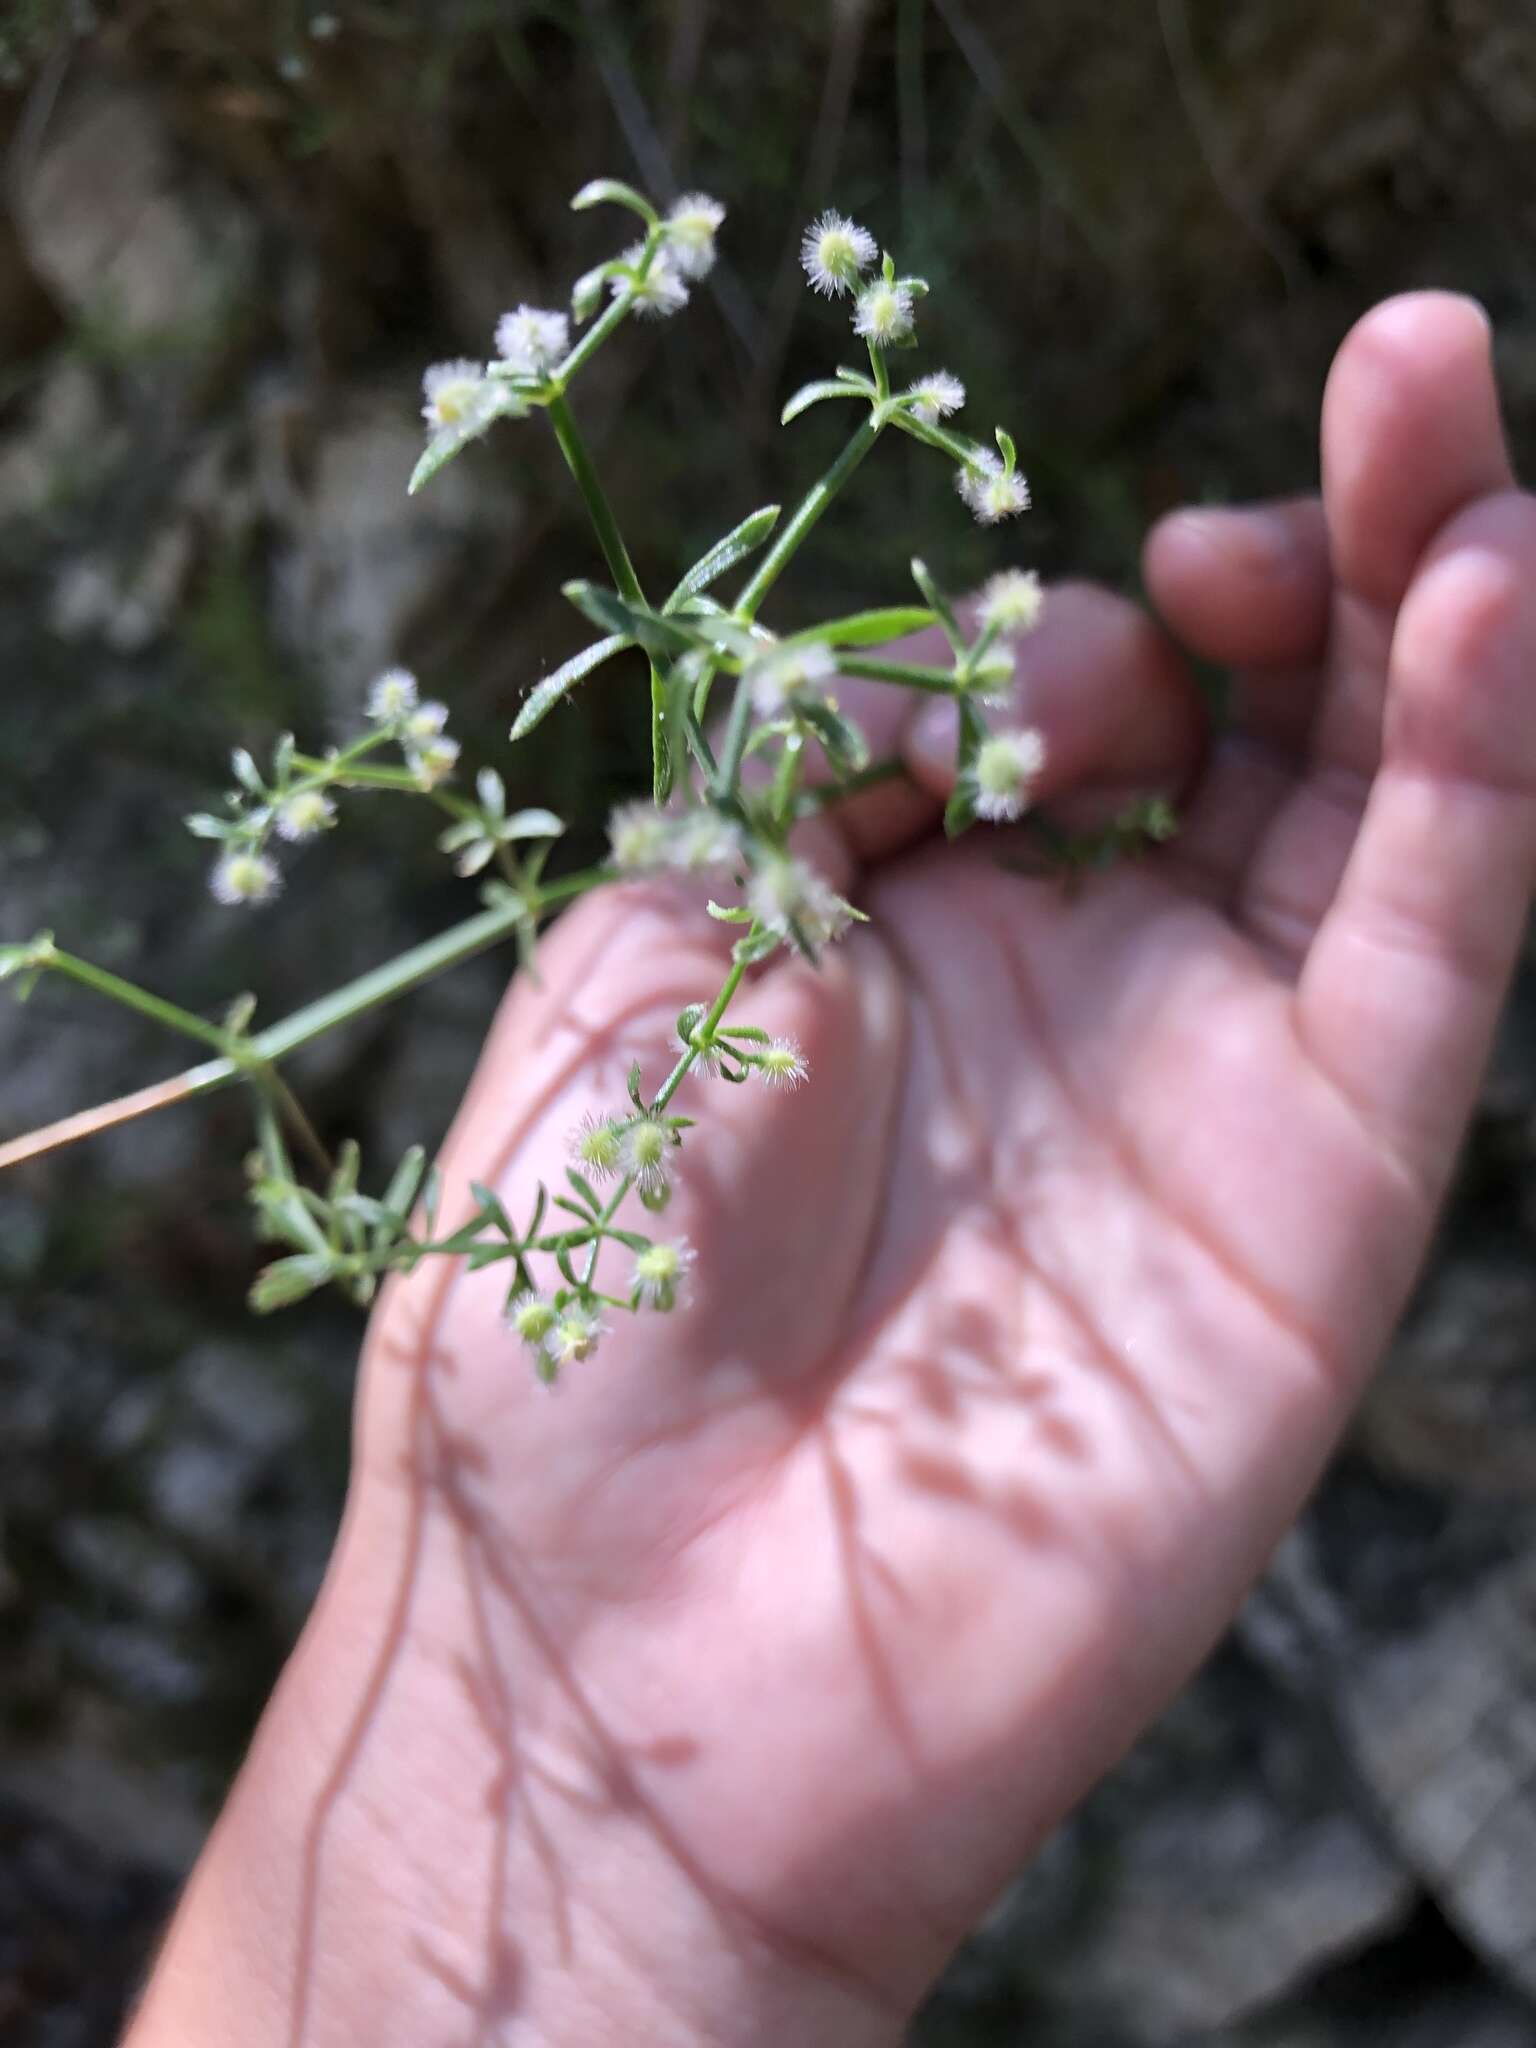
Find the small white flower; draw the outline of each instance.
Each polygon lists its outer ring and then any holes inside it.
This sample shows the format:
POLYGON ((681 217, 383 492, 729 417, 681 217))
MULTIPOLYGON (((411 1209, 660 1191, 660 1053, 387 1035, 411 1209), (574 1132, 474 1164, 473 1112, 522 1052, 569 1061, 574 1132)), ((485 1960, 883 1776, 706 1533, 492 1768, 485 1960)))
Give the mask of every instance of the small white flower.
POLYGON ((867 230, 833 210, 827 210, 807 227, 801 243, 801 261, 813 289, 828 298, 853 289, 862 273, 874 262, 878 248, 874 238, 867 230))
POLYGON ((642 1304, 663 1311, 669 1311, 677 1305, 696 1257, 696 1253, 685 1238, 672 1243, 654 1242, 635 1255, 632 1276, 632 1285, 642 1304))
POLYGON ((665 225, 668 247, 678 271, 691 280, 701 278, 712 268, 716 258, 715 237, 725 217, 726 208, 704 193, 691 193, 677 200, 669 210, 665 225))
POLYGON ((402 738, 416 746, 425 746, 444 732, 448 716, 448 707, 440 701, 428 700, 413 707, 401 720, 402 738))
POLYGON ((393 667, 380 674, 369 687, 366 702, 366 715, 376 724, 394 725, 416 708, 418 701, 417 680, 411 672, 401 667, 393 667))
POLYGON ((754 707, 764 717, 771 718, 783 711, 796 696, 808 691, 814 692, 837 676, 837 662, 830 649, 821 642, 803 646, 775 648, 751 662, 746 670, 746 679, 754 707))
POLYGON ((624 1172, 631 1178, 642 1195, 658 1195, 665 1191, 668 1181, 669 1155, 673 1147, 672 1134, 666 1125, 654 1117, 639 1116, 622 1128, 620 1158, 624 1172))
POLYGON ((852 919, 850 909, 816 870, 796 856, 772 855, 755 870, 746 889, 747 905, 763 927, 784 937, 793 924, 812 945, 836 938, 852 919))
POLYGON ((794 1089, 807 1078, 807 1063, 798 1044, 786 1037, 772 1039, 753 1056, 753 1064, 760 1078, 769 1086, 794 1089))
POLYGON ((1001 457, 988 451, 982 451, 956 472, 956 487, 963 500, 980 524, 993 524, 1029 509, 1030 496, 1026 480, 1019 472, 1006 470, 1001 457))
POLYGON ((1011 636, 1023 635, 1038 625, 1045 597, 1038 576, 1034 571, 1007 569, 994 574, 984 585, 980 594, 979 615, 984 625, 1011 636))
POLYGON ((667 824, 667 864, 686 872, 699 872, 732 867, 740 862, 742 851, 741 831, 734 823, 709 807, 702 806, 687 811, 667 824))
POLYGON ((274 810, 275 827, 280 837, 291 842, 299 842, 313 837, 333 824, 336 816, 334 803, 318 789, 297 790, 279 799, 274 810))
POLYGON ((460 743, 444 735, 429 739, 422 744, 409 747, 406 752, 407 764, 423 787, 431 789, 452 775, 460 753, 460 743))
POLYGON ((429 366, 423 376, 423 416, 433 431, 466 428, 477 420, 494 394, 488 383, 481 363, 465 359, 456 359, 429 366))
POLYGON ((281 876, 276 864, 266 855, 248 848, 236 848, 227 853, 217 862, 210 876, 210 890, 217 901, 228 906, 265 903, 278 894, 281 887, 281 876))
POLYGON ((589 1174, 602 1178, 611 1178, 621 1171, 623 1163, 622 1127, 611 1119, 588 1113, 571 1133, 570 1148, 572 1158, 577 1167, 589 1174))
POLYGON ((854 332, 877 346, 883 347, 902 343, 911 337, 913 330, 913 295, 905 285, 880 279, 866 287, 858 295, 853 322, 854 332))
POLYGON ((610 282, 614 297, 630 302, 638 314, 660 318, 670 316, 687 304, 690 293, 679 265, 666 249, 655 252, 643 279, 637 273, 644 254, 644 244, 635 244, 623 253, 621 261, 629 267, 628 273, 615 276, 610 282))
POLYGON ((907 395, 917 400, 911 409, 915 417, 927 424, 932 425, 958 411, 965 403, 966 393, 964 383, 947 372, 939 371, 910 385, 907 395))
POLYGON ((495 345, 499 356, 518 374, 542 377, 564 357, 569 347, 569 322, 565 313, 522 305, 500 317, 495 330, 495 345))
POLYGON ((608 1329, 595 1308, 573 1304, 562 1310, 546 1341, 547 1350, 556 1367, 589 1358, 608 1329))
POLYGON ((1013 821, 1021 816, 1029 804, 1033 784, 1045 762, 1045 746, 1040 732, 1030 727, 994 733, 980 744, 968 774, 976 816, 995 822, 1013 821))
POLYGON ((669 822, 650 802, 636 800, 616 807, 610 815, 609 828, 610 856, 615 867, 627 875, 645 875, 659 872, 671 863, 672 837, 669 822))
POLYGON ((981 658, 972 670, 968 693, 983 704, 995 707, 1005 706, 1010 702, 1016 670, 1016 658, 1010 647, 992 646, 981 658))
POLYGON ((541 1366, 547 1364, 550 1357, 550 1342, 561 1317, 551 1302, 536 1293, 526 1292, 515 1297, 506 1309, 506 1320, 510 1328, 530 1349, 541 1366))

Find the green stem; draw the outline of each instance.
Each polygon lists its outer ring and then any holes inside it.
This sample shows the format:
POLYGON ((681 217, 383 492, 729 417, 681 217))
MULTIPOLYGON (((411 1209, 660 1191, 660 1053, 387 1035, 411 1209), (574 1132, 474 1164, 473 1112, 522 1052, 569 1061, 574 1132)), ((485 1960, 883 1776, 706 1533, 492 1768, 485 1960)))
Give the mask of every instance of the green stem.
POLYGON ((963 466, 973 463, 979 455, 988 452, 978 444, 937 425, 919 419, 911 412, 898 406, 891 409, 888 416, 891 424, 916 439, 944 453, 963 466))
POLYGON ((148 1018, 222 1052, 227 1052, 231 1042, 226 1032, 183 1008, 82 959, 51 947, 47 959, 42 964, 148 1018))
POLYGON ((883 660, 841 652, 838 657, 838 673, 846 677, 856 677, 888 682, 930 693, 951 694, 955 692, 955 674, 950 670, 942 667, 883 660))
MULTIPOLYGON (((877 440, 887 417, 883 411, 871 411, 835 461, 807 493, 736 602, 735 613, 740 620, 751 621, 767 593, 877 440)), ((746 744, 751 707, 748 686, 743 678, 737 683, 714 784, 717 799, 733 795, 737 788, 746 744)))
POLYGON ((621 295, 615 298, 587 331, 551 376, 551 382, 562 395, 577 371, 600 349, 631 311, 630 302, 621 295))
MULTIPOLYGON (((738 989, 746 971, 746 961, 736 960, 733 965, 709 1012, 695 1029, 693 1036, 707 1041, 718 1026, 738 989)), ((689 1070, 699 1056, 694 1047, 688 1046, 683 1052, 652 1103, 652 1113, 659 1113, 669 1105, 689 1070)))
POLYGON ((645 599, 615 518, 585 444, 580 435, 563 392, 549 401, 546 411, 562 453, 584 501, 601 548, 620 595, 633 604, 644 605, 645 599))
MULTIPOLYGON (((585 503, 600 546, 620 595, 632 604, 644 606, 644 595, 611 507, 562 391, 548 402, 546 410, 563 455, 585 503)), ((666 731, 666 683, 654 660, 650 664, 651 731, 653 762, 653 793, 658 804, 670 793, 672 756, 666 731)))
MULTIPOLYGON (((733 965, 709 1012, 696 1029, 694 1037, 707 1037, 719 1024, 739 987, 746 970, 746 962, 738 960, 733 965)), ((667 1108, 699 1054, 693 1046, 687 1046, 683 1051, 652 1103, 649 1114, 658 1115, 667 1108)), ((633 1185, 633 1178, 627 1175, 622 1178, 597 1220, 596 1227, 601 1234, 611 1222, 633 1185)), ((600 1246, 600 1238, 592 1244, 582 1284, 590 1289, 600 1246)))
POLYGON ((734 608, 737 618, 751 621, 765 596, 836 496, 873 446, 885 422, 886 415, 871 413, 862 423, 834 463, 809 490, 740 595, 734 608))

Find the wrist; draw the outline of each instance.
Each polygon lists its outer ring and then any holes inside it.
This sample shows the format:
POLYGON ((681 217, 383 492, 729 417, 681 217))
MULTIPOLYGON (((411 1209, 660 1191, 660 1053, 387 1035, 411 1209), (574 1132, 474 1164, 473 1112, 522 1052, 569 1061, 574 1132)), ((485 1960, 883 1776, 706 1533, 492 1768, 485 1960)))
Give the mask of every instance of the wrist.
POLYGON ((213 2048, 400 2038, 428 2042, 470 2032, 506 2048, 793 2041, 801 2048, 875 2048, 900 2036, 900 2016, 821 1959, 789 1949, 693 1869, 599 1736, 570 1672, 467 1571, 462 1526, 423 1494, 394 1492, 373 1482, 354 1503, 321 1599, 258 1731, 247 1763, 190 1884, 126 2048, 194 2040, 213 2048))

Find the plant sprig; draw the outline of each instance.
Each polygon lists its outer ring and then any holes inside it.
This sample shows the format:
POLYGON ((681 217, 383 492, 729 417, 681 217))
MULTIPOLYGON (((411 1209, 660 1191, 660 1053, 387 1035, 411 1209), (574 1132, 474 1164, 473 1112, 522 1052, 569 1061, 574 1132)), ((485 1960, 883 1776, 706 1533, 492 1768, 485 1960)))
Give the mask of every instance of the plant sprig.
MULTIPOLYGON (((494 427, 544 413, 585 509, 610 581, 570 581, 563 594, 601 636, 533 685, 510 732, 519 743, 601 667, 634 653, 645 660, 651 713, 652 794, 613 811, 607 863, 548 882, 544 871, 565 824, 540 806, 509 810, 502 773, 484 764, 469 796, 454 784, 461 763, 444 704, 424 699, 411 672, 392 667, 370 684, 357 734, 316 754, 279 735, 266 768, 237 748, 222 809, 193 813, 187 829, 219 847, 210 886, 221 903, 262 905, 280 891, 282 848, 318 839, 339 822, 341 800, 361 791, 421 797, 447 816, 437 844, 464 878, 481 877, 481 913, 276 1024, 253 1030, 253 1000, 242 997, 217 1025, 59 949, 50 934, 0 949, 0 973, 24 997, 43 972, 59 973, 192 1040, 213 1056, 169 1082, 0 1148, 0 1166, 151 1107, 239 1081, 250 1089, 256 1128, 248 1185, 259 1237, 279 1249, 251 1287, 252 1306, 265 1313, 331 1285, 366 1304, 384 1279, 437 1256, 463 1260, 469 1271, 508 1267, 504 1314, 544 1380, 591 1355, 617 1312, 671 1311, 683 1297, 695 1256, 686 1239, 657 1237, 625 1214, 631 1196, 647 1220, 666 1212, 692 1119, 672 1107, 683 1084, 704 1074, 729 1085, 798 1086, 807 1070, 799 1047, 731 1014, 753 968, 787 948, 811 960, 863 916, 796 849, 797 824, 835 801, 900 773, 899 762, 872 759, 866 735, 837 693, 838 678, 859 678, 955 701, 957 786, 944 818, 949 833, 1026 814, 1046 759, 1040 733, 989 717, 1012 703, 1016 641, 1039 621, 1042 592, 1031 571, 1002 569, 965 618, 919 560, 910 565, 920 603, 885 602, 778 635, 759 616, 782 576, 885 433, 894 429, 948 461, 963 504, 985 526, 1014 517, 1030 504, 1013 437, 1001 426, 983 443, 946 424, 966 402, 961 380, 941 369, 897 388, 892 361, 917 346, 917 309, 929 291, 854 221, 829 210, 807 228, 800 255, 813 290, 847 302, 869 364, 805 383, 782 407, 786 426, 816 405, 852 403, 861 415, 844 448, 786 516, 773 504, 741 516, 681 575, 659 606, 648 599, 570 402, 574 382, 629 319, 671 317, 710 270, 725 209, 695 192, 663 211, 626 183, 599 178, 575 195, 574 209, 617 208, 636 218, 639 238, 578 277, 566 311, 521 304, 498 322, 492 360, 435 363, 422 380, 428 440, 407 487, 413 494, 494 427), (737 931, 720 989, 679 1014, 674 1062, 653 1093, 633 1066, 626 1098, 573 1132, 563 1186, 536 1185, 521 1225, 499 1191, 471 1183, 468 1216, 441 1232, 442 1184, 420 1146, 410 1148, 376 1195, 363 1192, 359 1148, 345 1139, 331 1160, 277 1069, 297 1046, 507 938, 531 968, 540 921, 581 893, 616 879, 673 873, 709 876, 722 893, 708 914, 737 931), (928 630, 948 658, 909 659, 896 644, 928 630), (308 1177, 295 1168, 290 1137, 318 1164, 308 1177), (710 724, 717 686, 730 692, 724 719, 710 724), (718 593, 737 570, 745 576, 731 600, 718 593)), ((1073 872, 1140 849, 1172 830, 1166 806, 1149 805, 1087 842, 1046 835, 1051 855, 1073 872)))

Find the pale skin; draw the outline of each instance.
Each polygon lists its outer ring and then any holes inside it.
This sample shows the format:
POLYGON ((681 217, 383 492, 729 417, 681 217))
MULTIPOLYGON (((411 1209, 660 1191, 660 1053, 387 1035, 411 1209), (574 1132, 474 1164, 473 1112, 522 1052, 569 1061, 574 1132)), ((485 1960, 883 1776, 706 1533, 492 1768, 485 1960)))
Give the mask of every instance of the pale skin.
MULTIPOLYGON (((1343 343, 1322 406, 1322 500, 1171 516, 1149 536, 1144 569, 1156 621, 1104 593, 1064 586, 1020 654, 1019 715, 1047 736, 1046 798, 1173 786, 1188 809, 1178 845, 1075 896, 999 863, 1008 836, 935 837, 951 753, 892 697, 857 698, 881 745, 903 749, 915 787, 868 794, 806 847, 873 916, 815 972, 777 963, 747 984, 732 1015, 799 1038, 813 1079, 793 1095, 691 1080, 676 1106, 698 1116, 661 1229, 699 1250, 691 1305, 619 1325, 551 1397, 499 1323, 503 1276, 430 1267, 385 1295, 367 1338, 347 1520, 324 1591, 176 1919, 130 2040, 157 2044, 836 2044, 891 2043, 955 1942, 1204 1656, 1318 1477, 1406 1299, 1472 1106, 1536 877, 1536 503, 1515 491, 1497 415, 1485 320, 1468 301, 1425 293, 1379 306, 1343 343), (1181 648, 1232 670, 1237 729, 1211 743, 1181 648)), ((588 899, 544 941, 541 984, 513 988, 442 1159, 449 1190, 483 1178, 521 1214, 583 1111, 617 1107, 631 1056, 659 1081, 676 1012, 719 986, 728 937, 683 896, 641 886, 588 899)))

